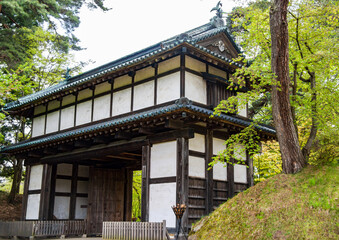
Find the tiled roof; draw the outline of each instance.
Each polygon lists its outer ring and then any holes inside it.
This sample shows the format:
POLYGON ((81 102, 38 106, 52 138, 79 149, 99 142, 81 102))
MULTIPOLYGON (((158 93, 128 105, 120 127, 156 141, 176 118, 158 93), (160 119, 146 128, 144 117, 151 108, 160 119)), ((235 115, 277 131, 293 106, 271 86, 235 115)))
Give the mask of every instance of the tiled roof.
MULTIPOLYGON (((42 144, 44 144, 78 136, 89 133, 111 128, 117 126, 128 124, 136 121, 158 116, 173 112, 177 110, 189 111, 190 110, 194 112, 199 113, 205 114, 209 116, 212 115, 213 111, 197 106, 193 105, 187 98, 183 98, 175 103, 167 106, 157 108, 143 112, 119 118, 114 119, 84 127, 76 129, 77 130, 72 129, 66 132, 58 133, 48 136, 36 139, 29 140, 13 145, 6 147, 0 149, 0 153, 3 152, 10 152, 24 148, 31 147, 42 144)), ((249 126, 253 121, 241 119, 237 117, 224 114, 219 115, 221 116, 216 116, 216 118, 245 127, 249 126)), ((272 135, 276 134, 274 128, 262 125, 256 125, 256 129, 272 135)))
POLYGON ((184 33, 171 38, 126 56, 76 76, 70 78, 46 89, 30 95, 21 98, 5 105, 5 110, 10 110, 35 101, 41 98, 47 97, 55 93, 71 88, 95 78, 106 74, 143 61, 151 57, 172 49, 184 43, 187 43, 192 46, 215 57, 234 65, 240 67, 241 65, 219 54, 209 50, 196 43, 200 41, 223 32, 227 35, 238 52, 240 52, 238 47, 228 33, 225 26, 217 28, 214 27, 210 24, 206 24, 188 31, 184 33))

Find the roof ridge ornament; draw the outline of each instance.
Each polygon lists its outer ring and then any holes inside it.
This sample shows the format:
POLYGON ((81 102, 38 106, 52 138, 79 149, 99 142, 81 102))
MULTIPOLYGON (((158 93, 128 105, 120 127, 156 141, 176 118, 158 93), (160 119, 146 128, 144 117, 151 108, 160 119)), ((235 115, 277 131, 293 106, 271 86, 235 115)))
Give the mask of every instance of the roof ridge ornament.
POLYGON ((67 67, 66 71, 64 75, 65 80, 67 80, 71 78, 72 76, 70 74, 71 69, 67 67))
POLYGON ((217 5, 213 8, 212 8, 210 12, 215 11, 216 11, 216 16, 215 16, 211 19, 210 20, 211 25, 217 28, 225 26, 224 20, 222 18, 223 14, 223 10, 221 9, 222 5, 221 1, 218 1, 217 5))

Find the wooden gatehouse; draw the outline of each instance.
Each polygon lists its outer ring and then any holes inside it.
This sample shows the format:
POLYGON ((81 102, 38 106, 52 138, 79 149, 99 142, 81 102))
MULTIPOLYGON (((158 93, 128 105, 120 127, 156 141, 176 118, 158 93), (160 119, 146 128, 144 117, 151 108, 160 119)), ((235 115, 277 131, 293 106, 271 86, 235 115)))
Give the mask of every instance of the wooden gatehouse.
MULTIPOLYGON (((226 165, 216 164, 211 171, 206 170, 212 157, 225 148, 224 142, 230 135, 238 132, 250 124, 251 120, 247 118, 247 108, 239 109, 237 114, 230 115, 222 114, 218 117, 210 118, 214 108, 221 100, 237 95, 237 91, 227 89, 231 75, 242 65, 231 61, 241 52, 224 25, 214 19, 214 21, 171 38, 92 70, 65 80, 56 85, 13 102, 6 105, 6 110, 13 116, 24 116, 32 119, 32 134, 30 140, 2 148, 1 153, 11 154, 24 160, 27 169, 24 191, 22 220, 76 220, 87 219, 89 234, 101 234, 103 221, 130 221, 132 204, 132 181, 133 171, 142 170, 142 221, 159 222, 165 220, 169 229, 174 230, 176 226, 175 215, 170 207, 178 203, 187 205, 187 209, 183 217, 183 224, 186 231, 191 224, 237 193, 253 185, 253 169, 252 162, 247 153, 238 157, 244 160, 244 164, 226 165)), ((258 126, 258 132, 263 139, 273 138, 275 133, 274 129, 264 126, 258 126)), ((246 87, 240 87, 238 91, 245 91, 246 87)))

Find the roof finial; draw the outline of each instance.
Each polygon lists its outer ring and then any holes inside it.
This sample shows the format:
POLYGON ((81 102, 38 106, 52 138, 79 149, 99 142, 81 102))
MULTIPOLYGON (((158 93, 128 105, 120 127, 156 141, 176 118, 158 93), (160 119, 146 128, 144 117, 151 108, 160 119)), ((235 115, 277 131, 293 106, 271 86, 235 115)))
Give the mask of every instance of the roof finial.
POLYGON ((71 78, 70 71, 71 69, 67 67, 66 72, 64 75, 66 81, 67 80, 70 78, 71 78))
POLYGON ((216 11, 216 16, 215 16, 210 20, 212 25, 215 27, 221 27, 225 25, 223 19, 222 20, 223 10, 221 9, 222 5, 221 1, 218 1, 217 5, 213 8, 212 8, 210 12, 215 11, 216 11))

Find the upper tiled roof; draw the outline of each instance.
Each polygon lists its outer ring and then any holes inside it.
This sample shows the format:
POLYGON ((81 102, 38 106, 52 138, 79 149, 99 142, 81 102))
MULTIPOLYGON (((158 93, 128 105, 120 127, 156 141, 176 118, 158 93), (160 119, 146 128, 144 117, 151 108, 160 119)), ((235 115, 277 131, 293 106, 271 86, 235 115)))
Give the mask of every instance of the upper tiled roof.
POLYGON ((186 43, 202 51, 212 55, 215 57, 239 67, 241 65, 229 59, 196 43, 198 42, 223 32, 227 35, 236 50, 240 52, 239 48, 228 33, 225 26, 216 28, 211 24, 209 23, 201 26, 178 35, 156 44, 116 60, 76 76, 70 78, 46 89, 30 95, 21 98, 5 105, 5 110, 10 110, 35 101, 41 98, 47 97, 53 94, 70 88, 86 82, 98 77, 117 70, 124 68, 133 64, 139 63, 149 58, 172 49, 184 43, 186 43))

